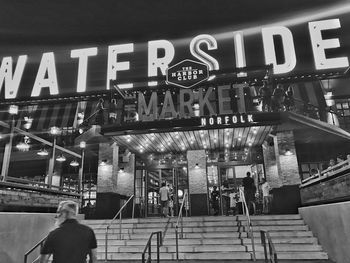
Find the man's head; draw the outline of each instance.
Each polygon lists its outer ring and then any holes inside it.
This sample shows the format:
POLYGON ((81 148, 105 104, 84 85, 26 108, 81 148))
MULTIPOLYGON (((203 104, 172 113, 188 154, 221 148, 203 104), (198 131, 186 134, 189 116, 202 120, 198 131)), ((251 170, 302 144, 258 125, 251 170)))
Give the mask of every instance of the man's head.
POLYGON ((213 186, 213 190, 216 191, 217 190, 217 186, 213 186))
POLYGON ((78 211, 78 205, 76 202, 72 201, 63 201, 59 203, 56 214, 56 218, 59 224, 63 223, 66 219, 74 219, 77 217, 78 211))
POLYGON ((262 178, 262 183, 265 183, 266 181, 266 179, 264 178, 262 178))
POLYGON ((251 175, 250 171, 249 173, 248 171, 246 174, 247 177, 250 177, 251 175))
POLYGON ((161 185, 162 187, 166 186, 166 183, 164 182, 163 181, 161 185))

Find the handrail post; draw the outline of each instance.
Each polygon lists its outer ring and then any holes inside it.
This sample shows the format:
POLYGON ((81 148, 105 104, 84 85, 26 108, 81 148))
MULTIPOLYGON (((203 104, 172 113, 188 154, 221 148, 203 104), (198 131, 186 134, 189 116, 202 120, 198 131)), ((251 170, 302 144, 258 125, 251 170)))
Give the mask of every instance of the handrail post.
POLYGON ((152 257, 151 253, 152 245, 152 237, 149 242, 149 248, 148 253, 149 251, 148 255, 149 253, 149 259, 148 257, 149 262, 152 262, 152 257))
POLYGON ((181 239, 183 239, 183 217, 181 214, 181 239))
POLYGON ((177 225, 175 229, 176 243, 176 260, 179 260, 178 247, 178 228, 177 225))
POLYGON ((157 235, 157 263, 161 262, 160 261, 160 233, 162 232, 158 232, 157 235))
POLYGON ((107 262, 108 245, 108 232, 109 228, 107 225, 105 235, 105 262, 107 262))
POLYGON ((119 220, 119 238, 121 241, 122 237, 122 211, 119 216, 120 217, 119 220))
POLYGON ((261 230, 260 232, 261 236, 261 241, 264 248, 265 262, 266 263, 268 263, 267 250, 266 245, 265 232, 261 230))

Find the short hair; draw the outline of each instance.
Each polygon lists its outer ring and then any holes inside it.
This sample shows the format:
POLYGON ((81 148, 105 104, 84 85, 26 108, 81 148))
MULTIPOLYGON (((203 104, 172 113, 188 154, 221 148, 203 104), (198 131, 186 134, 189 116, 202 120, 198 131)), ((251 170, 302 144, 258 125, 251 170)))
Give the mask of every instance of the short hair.
POLYGON ((249 176, 252 174, 249 172, 247 172, 246 175, 249 176))
POLYGON ((61 212, 65 211, 71 214, 72 215, 77 215, 78 213, 78 205, 75 201, 67 200, 65 201, 61 201, 58 206, 57 211, 57 212, 61 212))
POLYGON ((164 182, 163 181, 162 186, 166 186, 166 183, 164 182))

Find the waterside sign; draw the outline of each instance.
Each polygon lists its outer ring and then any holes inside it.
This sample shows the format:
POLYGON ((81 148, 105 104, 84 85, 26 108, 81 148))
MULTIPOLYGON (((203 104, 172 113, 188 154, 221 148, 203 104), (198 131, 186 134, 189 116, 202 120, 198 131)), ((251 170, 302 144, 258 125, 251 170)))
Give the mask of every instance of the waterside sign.
MULTIPOLYGON (((210 71, 225 70, 257 65, 273 65, 273 74, 277 75, 282 74, 293 75, 294 72, 318 72, 338 68, 346 69, 349 65, 350 48, 349 43, 345 43, 346 48, 341 47, 350 35, 341 35, 350 32, 349 28, 342 29, 341 21, 338 17, 331 19, 306 22, 288 27, 276 24, 263 26, 255 34, 243 29, 222 34, 201 34, 183 41, 162 39, 149 41, 143 44, 130 43, 110 45, 106 47, 87 47, 68 51, 46 52, 33 59, 27 55, 11 56, 3 57, 0 68, 0 100, 26 99, 69 94, 83 94, 90 91, 110 90, 110 81, 116 81, 121 89, 135 89, 140 85, 134 78, 146 79, 154 77, 165 76, 167 68, 171 73, 168 77, 168 83, 185 88, 189 88, 198 82, 194 80, 206 81, 206 75, 204 71, 200 74, 200 69, 183 66, 180 70, 169 66, 185 58, 193 58, 206 66, 210 71)), ((157 82, 145 82, 142 86, 157 86, 157 82)))

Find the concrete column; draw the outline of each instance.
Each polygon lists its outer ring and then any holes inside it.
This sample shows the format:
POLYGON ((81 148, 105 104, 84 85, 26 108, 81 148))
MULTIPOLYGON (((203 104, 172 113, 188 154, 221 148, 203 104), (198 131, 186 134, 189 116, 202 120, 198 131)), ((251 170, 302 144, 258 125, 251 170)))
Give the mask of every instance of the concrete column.
POLYGON ((117 193, 123 196, 127 196, 128 197, 134 194, 134 190, 135 160, 135 154, 131 154, 127 163, 123 165, 124 167, 118 171, 117 178, 117 193))
POLYGON ((207 184, 206 161, 206 155, 205 150, 194 150, 187 152, 188 171, 189 183, 190 205, 190 211, 192 216, 204 215, 208 215, 208 195, 207 184))
POLYGON ((99 159, 97 179, 97 193, 117 193, 117 184, 118 162, 118 152, 119 148, 116 144, 104 143, 99 143, 99 159))
POLYGON ((120 196, 117 192, 117 183, 118 161, 118 152, 119 148, 116 144, 104 143, 100 143, 99 146, 98 169, 97 176, 97 189, 96 212, 96 217, 103 219, 109 218, 113 218, 120 208, 120 196))
POLYGON ((273 213, 297 213, 297 209, 300 205, 300 194, 299 190, 300 178, 295 147, 293 131, 286 131, 282 132, 279 132, 263 144, 263 151, 265 168, 267 181, 273 189, 273 213))
POLYGON ((282 185, 300 185, 301 181, 299 173, 298 164, 294 140, 294 136, 293 131, 286 131, 277 133, 278 157, 279 155, 280 172, 282 183, 282 185))

